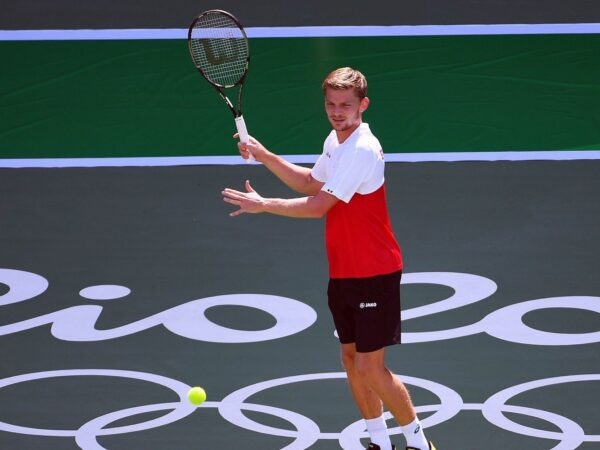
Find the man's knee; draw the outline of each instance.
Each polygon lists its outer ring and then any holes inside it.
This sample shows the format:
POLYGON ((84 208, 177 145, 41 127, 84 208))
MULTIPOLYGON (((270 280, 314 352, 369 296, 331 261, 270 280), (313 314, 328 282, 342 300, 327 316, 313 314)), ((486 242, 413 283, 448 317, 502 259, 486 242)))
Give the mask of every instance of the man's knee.
POLYGON ((354 358, 354 369, 357 375, 363 379, 370 381, 375 381, 382 374, 385 369, 380 359, 371 354, 365 353, 357 353, 354 358))

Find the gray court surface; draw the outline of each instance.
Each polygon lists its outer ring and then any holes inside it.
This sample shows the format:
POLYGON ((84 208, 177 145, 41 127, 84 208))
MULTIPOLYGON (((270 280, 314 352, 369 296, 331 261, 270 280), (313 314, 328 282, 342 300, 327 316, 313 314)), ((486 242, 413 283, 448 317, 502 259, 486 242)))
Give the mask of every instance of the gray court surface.
MULTIPOLYGON (((0 169, 0 449, 119 449, 176 450, 213 448, 255 450, 360 448, 361 424, 341 372, 336 341, 325 298, 327 277, 322 220, 296 220, 264 215, 230 218, 219 193, 225 186, 242 188, 245 178, 264 196, 291 196, 263 167, 243 165, 119 168, 0 169), (182 397, 193 384, 205 387, 209 399, 202 408, 192 409, 182 397)), ((598 255, 600 248, 600 160, 583 161, 396 163, 387 164, 388 197, 393 224, 403 249, 405 261, 402 296, 404 344, 388 349, 389 367, 406 381, 428 435, 441 450, 594 449, 600 445, 597 402, 600 396, 600 286, 598 255)), ((403 436, 393 437, 399 449, 404 447, 403 436)))

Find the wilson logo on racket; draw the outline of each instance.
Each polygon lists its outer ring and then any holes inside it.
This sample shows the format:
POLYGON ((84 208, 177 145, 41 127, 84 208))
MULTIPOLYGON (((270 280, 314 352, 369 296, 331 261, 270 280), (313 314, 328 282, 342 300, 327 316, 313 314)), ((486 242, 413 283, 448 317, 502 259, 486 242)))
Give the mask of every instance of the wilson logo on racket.
MULTIPOLYGON (((210 41, 204 40, 202 43, 208 62, 214 65, 221 65, 230 62, 234 62, 238 60, 238 53, 235 47, 235 43, 230 42, 223 46, 219 46, 221 51, 217 56, 210 41), (228 48, 233 50, 233 53, 228 54, 221 49, 228 48)), ((218 52, 219 48, 216 49, 218 52)))

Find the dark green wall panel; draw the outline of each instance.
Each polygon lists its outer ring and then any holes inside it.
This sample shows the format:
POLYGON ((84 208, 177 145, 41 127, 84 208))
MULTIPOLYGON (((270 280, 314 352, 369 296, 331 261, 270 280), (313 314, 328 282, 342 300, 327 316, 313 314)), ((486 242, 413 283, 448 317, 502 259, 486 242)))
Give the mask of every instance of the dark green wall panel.
MULTIPOLYGON (((243 109, 250 132, 281 153, 296 154, 318 153, 328 128, 323 111, 320 84, 326 72, 340 65, 351 65, 365 72, 370 82, 371 107, 365 117, 390 152, 599 149, 600 143, 600 35, 495 36, 251 39, 252 60, 243 109)), ((147 41, 56 41, 0 42, 0 57, 4 63, 0 76, 0 157, 72 157, 230 154, 235 151, 231 136, 235 130, 230 113, 191 65, 184 40, 147 41)))

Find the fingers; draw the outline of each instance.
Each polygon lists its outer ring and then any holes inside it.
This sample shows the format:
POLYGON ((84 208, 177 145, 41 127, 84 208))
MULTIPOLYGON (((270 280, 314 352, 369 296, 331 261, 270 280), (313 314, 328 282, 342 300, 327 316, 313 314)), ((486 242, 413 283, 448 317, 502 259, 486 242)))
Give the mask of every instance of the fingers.
MULTIPOLYGON (((262 151, 262 145, 254 138, 252 136, 248 136, 249 141, 244 143, 239 141, 237 144, 239 152, 243 159, 255 159, 255 152, 262 151)), ((236 133, 233 135, 234 139, 239 139, 239 133, 236 133)))
POLYGON ((243 159, 248 159, 253 156, 251 152, 248 148, 248 143, 246 143, 238 142, 237 146, 240 153, 243 159))
POLYGON ((247 208, 249 199, 246 193, 235 190, 234 189, 226 188, 221 193, 223 197, 223 201, 238 207, 239 209, 228 214, 232 217, 234 217, 250 211, 245 208, 247 208))
POLYGON ((245 213, 245 211, 242 206, 242 201, 243 197, 242 197, 240 192, 230 189, 226 189, 222 191, 223 199, 225 202, 239 207, 239 209, 229 213, 229 217, 234 217, 239 215, 245 213))
POLYGON ((245 194, 242 192, 228 188, 227 188, 222 191, 222 193, 225 201, 230 203, 237 202, 238 205, 240 203, 239 202, 245 198, 245 194))
POLYGON ((265 203, 263 198, 252 187, 249 180, 245 180, 245 185, 245 192, 244 192, 229 188, 224 188, 221 192, 224 202, 237 206, 239 209, 231 213, 230 216, 236 216, 245 213, 261 213, 265 211, 264 208, 265 203))
POLYGON ((245 213, 245 211, 241 209, 239 209, 230 213, 229 214, 230 217, 235 217, 244 213, 245 213))

